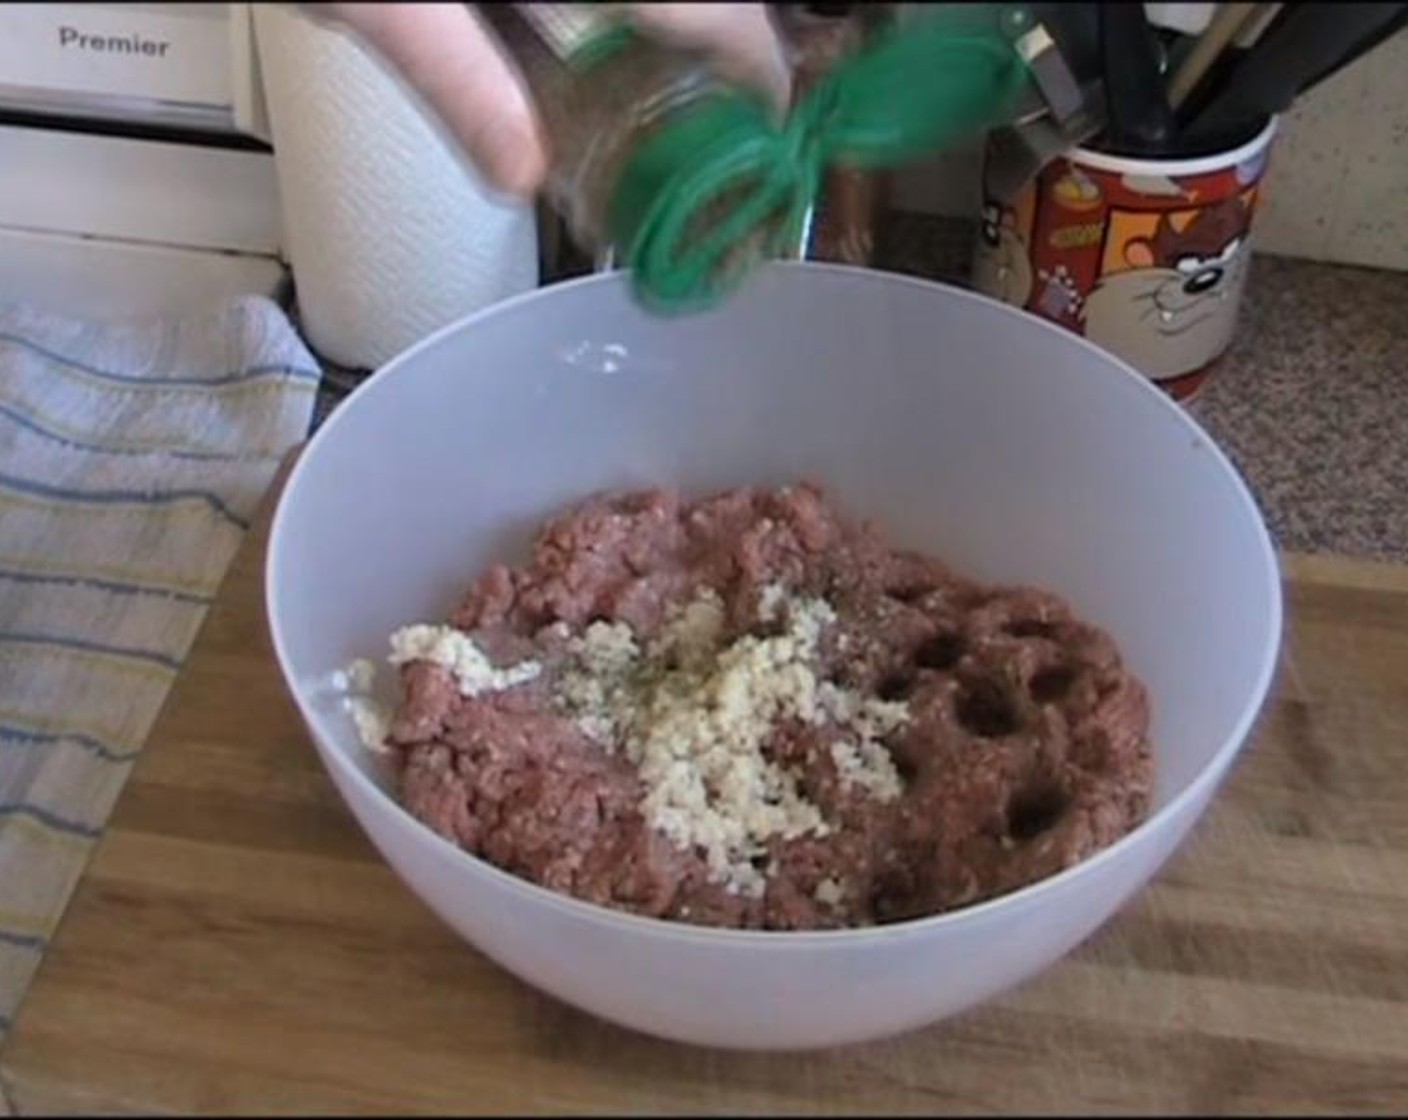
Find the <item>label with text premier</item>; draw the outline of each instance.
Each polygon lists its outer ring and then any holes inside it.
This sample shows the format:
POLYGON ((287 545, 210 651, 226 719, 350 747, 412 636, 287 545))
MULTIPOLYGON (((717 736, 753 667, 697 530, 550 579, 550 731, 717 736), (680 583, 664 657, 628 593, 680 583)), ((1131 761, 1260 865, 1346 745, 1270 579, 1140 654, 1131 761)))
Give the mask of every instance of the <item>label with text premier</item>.
POLYGON ((576 3, 519 3, 515 8, 533 28, 546 45, 563 61, 575 63, 590 58, 598 46, 613 36, 619 26, 619 22, 596 5, 576 3))
POLYGON ((0 101, 5 89, 147 100, 228 107, 233 101, 229 5, 8 4, 0 4, 0 101))

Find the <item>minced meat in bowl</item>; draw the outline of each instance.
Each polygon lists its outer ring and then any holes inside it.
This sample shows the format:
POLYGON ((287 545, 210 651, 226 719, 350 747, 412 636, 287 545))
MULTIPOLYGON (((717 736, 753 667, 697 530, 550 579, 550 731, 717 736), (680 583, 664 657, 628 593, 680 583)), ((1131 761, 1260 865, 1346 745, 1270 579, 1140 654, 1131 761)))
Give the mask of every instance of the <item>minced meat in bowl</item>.
POLYGON ((392 635, 390 660, 400 672, 400 705, 380 720, 364 700, 357 712, 367 745, 387 755, 400 801, 411 814, 447 840, 524 880, 609 908, 695 925, 777 931, 864 928, 947 912, 1007 893, 1075 865, 1135 828, 1149 811, 1153 773, 1148 696, 1109 636, 1042 589, 985 585, 949 569, 940 559, 892 547, 881 529, 839 509, 820 488, 801 483, 777 488, 737 488, 691 500, 666 489, 598 494, 556 515, 541 531, 527 564, 484 571, 444 623, 412 623, 392 635))

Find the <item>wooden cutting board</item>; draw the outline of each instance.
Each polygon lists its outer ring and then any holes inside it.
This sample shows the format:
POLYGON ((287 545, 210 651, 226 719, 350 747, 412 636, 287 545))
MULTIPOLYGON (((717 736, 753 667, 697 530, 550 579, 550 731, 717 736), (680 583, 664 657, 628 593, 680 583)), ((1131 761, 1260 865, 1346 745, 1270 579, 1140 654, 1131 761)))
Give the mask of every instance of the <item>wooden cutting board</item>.
POLYGON ((948 1022, 884 1043, 813 1055, 743 1056, 668 1045, 604 1025, 528 990, 472 951, 398 883, 341 804, 287 698, 267 641, 260 588, 268 512, 233 567, 0 1056, 9 1106, 18 1114, 69 1112, 264 1113, 1091 1113, 1402 1112, 1408 1090, 1408 569, 1294 556, 1286 559, 1289 617, 1281 676, 1252 744, 1187 847, 1130 906, 1074 955, 1011 994, 948 1022))

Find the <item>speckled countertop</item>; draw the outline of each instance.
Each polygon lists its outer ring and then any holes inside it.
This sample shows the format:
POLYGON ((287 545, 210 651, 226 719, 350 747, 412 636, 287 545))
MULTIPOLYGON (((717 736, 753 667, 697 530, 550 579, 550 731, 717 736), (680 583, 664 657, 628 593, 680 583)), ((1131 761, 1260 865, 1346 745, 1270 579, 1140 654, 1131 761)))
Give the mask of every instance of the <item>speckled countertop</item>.
MULTIPOLYGON (((1190 408, 1246 476, 1279 545, 1287 550, 1336 553, 1408 563, 1408 274, 1330 265, 1258 255, 1251 270, 1236 339, 1224 361, 1190 408)), ((964 283, 972 236, 969 223, 915 214, 896 214, 886 224, 877 251, 877 268, 964 283)), ((361 377, 356 374, 329 368, 317 412, 318 422, 361 377)))
MULTIPOLYGON (((1190 410, 1236 463, 1259 501, 1274 537, 1282 548, 1408 562, 1408 273, 1373 270, 1259 255, 1253 261, 1234 344, 1190 410)), ((970 224, 918 215, 895 215, 877 251, 881 267, 962 283, 965 277, 971 242, 970 224)))

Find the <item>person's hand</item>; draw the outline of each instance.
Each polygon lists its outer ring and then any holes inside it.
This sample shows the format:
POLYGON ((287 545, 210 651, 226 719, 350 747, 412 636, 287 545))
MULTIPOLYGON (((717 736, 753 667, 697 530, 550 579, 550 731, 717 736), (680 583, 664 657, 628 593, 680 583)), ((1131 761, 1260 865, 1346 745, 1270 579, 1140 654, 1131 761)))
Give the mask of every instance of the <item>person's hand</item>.
MULTIPOLYGON (((543 183, 551 157, 542 126, 512 62, 502 54, 497 40, 466 3, 318 3, 301 5, 312 17, 350 28, 419 92, 492 186, 516 196, 531 196, 543 183)), ((766 93, 778 105, 785 106, 790 88, 790 68, 764 3, 627 3, 614 5, 641 30, 664 41, 704 52, 723 76, 766 93)))

